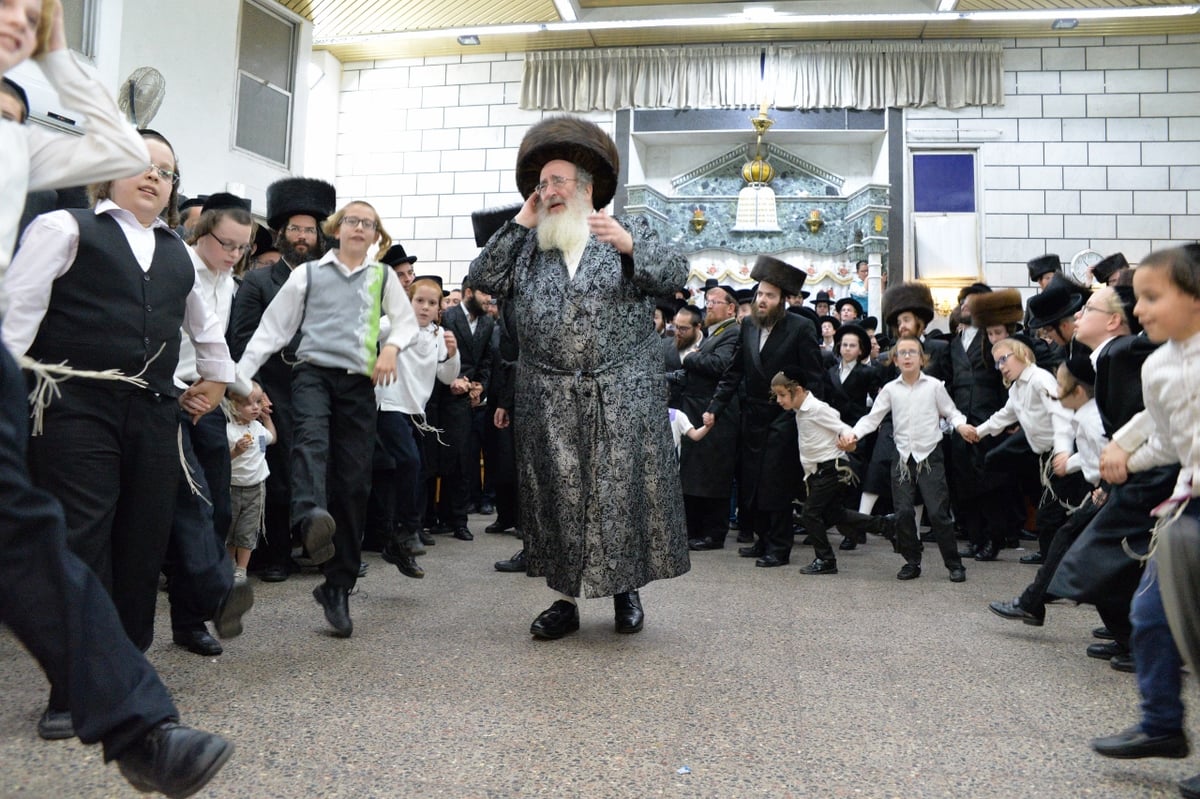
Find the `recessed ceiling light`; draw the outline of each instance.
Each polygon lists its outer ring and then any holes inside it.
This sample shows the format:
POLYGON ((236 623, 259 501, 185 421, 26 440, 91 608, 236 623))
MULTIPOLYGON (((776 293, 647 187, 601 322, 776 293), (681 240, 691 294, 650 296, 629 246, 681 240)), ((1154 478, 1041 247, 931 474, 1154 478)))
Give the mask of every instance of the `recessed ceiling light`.
POLYGON ((458 44, 465 46, 477 46, 480 44, 480 40, 478 36, 473 34, 464 34, 457 37, 458 44))
POLYGON ((1054 30, 1070 30, 1076 28, 1078 25, 1078 20, 1073 18, 1059 18, 1052 21, 1051 28, 1054 30))
POLYGON ((957 0, 939 0, 937 7, 937 12, 948 12, 953 11, 957 3, 957 0))

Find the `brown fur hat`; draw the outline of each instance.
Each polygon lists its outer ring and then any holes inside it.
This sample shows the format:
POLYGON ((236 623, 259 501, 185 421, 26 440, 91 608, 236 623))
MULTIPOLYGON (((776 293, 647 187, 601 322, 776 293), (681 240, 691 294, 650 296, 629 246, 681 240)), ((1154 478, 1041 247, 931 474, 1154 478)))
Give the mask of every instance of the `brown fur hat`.
POLYGON ((590 173, 593 177, 593 207, 598 210, 608 205, 615 194, 621 158, 612 138, 593 122, 570 116, 555 116, 546 118, 532 126, 525 134, 518 151, 516 170, 516 182, 522 196, 527 198, 534 192, 545 164, 553 160, 565 160, 590 173))
POLYGON ((783 261, 767 255, 759 255, 751 272, 751 279, 758 281, 764 281, 776 286, 786 295, 800 295, 807 276, 805 272, 783 261))
POLYGON ((973 295, 970 307, 973 325, 982 329, 992 326, 1020 323, 1024 317, 1024 307, 1023 298, 1017 289, 1005 289, 973 295))
POLYGON ((882 316, 885 324, 892 329, 896 326, 896 319, 901 312, 911 312, 927 324, 933 320, 935 313, 931 290, 923 284, 914 281, 901 283, 888 288, 882 298, 882 316))

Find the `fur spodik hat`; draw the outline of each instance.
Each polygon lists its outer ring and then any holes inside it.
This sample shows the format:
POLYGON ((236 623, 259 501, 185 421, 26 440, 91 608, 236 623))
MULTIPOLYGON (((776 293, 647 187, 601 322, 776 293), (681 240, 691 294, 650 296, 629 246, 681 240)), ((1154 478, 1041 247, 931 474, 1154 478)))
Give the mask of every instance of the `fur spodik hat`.
POLYGON ((319 179, 296 177, 279 179, 267 187, 266 197, 268 226, 277 231, 282 230, 291 216, 299 214, 311 215, 315 220, 318 228, 336 209, 336 189, 332 184, 319 179))
POLYGON ((1101 284, 1106 284, 1113 274, 1122 269, 1128 268, 1129 265, 1125 256, 1120 251, 1104 258, 1093 267, 1092 272, 1094 279, 1101 284))
POLYGON ((1020 323, 1024 318, 1024 304, 1020 292, 1014 288, 975 294, 970 307, 973 326, 983 329, 992 326, 1020 323))
POLYGON ((1027 262, 1027 266, 1030 282, 1037 282, 1040 277, 1048 273, 1061 271, 1061 260, 1057 254, 1045 254, 1027 262))
POLYGON ((527 199, 534 192, 546 163, 555 160, 565 160, 590 173, 594 179, 592 199, 594 208, 598 210, 608 205, 615 195, 620 164, 620 158, 615 142, 606 132, 593 122, 570 116, 553 116, 536 123, 526 132, 518 151, 516 169, 516 182, 521 195, 527 199))
POLYGON ((896 327, 896 319, 901 312, 911 312, 927 324, 933 320, 935 313, 931 290, 926 286, 918 282, 904 282, 888 288, 882 297, 882 316, 886 326, 896 327))
POLYGON ((807 277, 806 273, 779 259, 765 255, 759 255, 751 272, 751 278, 757 281, 764 281, 776 286, 786 295, 802 295, 803 286, 807 277))

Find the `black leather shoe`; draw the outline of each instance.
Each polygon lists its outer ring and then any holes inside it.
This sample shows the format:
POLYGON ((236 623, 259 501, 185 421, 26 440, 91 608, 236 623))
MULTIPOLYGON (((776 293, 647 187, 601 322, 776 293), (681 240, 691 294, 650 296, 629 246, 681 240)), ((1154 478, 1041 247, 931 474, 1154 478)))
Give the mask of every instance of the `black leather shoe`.
POLYGON ((1124 655, 1129 653, 1128 647, 1116 641, 1109 641, 1111 642, 1092 644, 1087 647, 1086 654, 1090 657, 1103 660, 1109 660, 1119 655, 1124 655))
POLYGON ((253 606, 254 600, 253 588, 244 576, 235 580, 229 591, 223 599, 215 612, 212 621, 218 635, 224 639, 235 638, 243 632, 242 616, 253 606))
POLYGON ((628 634, 637 633, 642 629, 644 621, 644 613, 637 590, 614 595, 615 628, 618 633, 628 634))
POLYGON ((849 551, 857 549, 858 542, 849 537, 844 537, 837 548, 841 551, 849 551))
POLYGON ((967 546, 957 552, 958 556, 963 559, 975 558, 977 550, 974 546, 967 546))
POLYGON ((432 546, 436 545, 436 540, 431 532, 424 530, 418 531, 418 537, 422 545, 427 546, 432 546))
POLYGON ((459 540, 466 541, 470 541, 474 540, 474 536, 467 527, 459 527, 454 530, 453 537, 459 540))
POLYGON ((1190 748, 1187 738, 1182 731, 1173 734, 1160 736, 1149 736, 1144 733, 1140 725, 1135 725, 1114 735, 1093 739, 1090 744, 1096 752, 1107 757, 1121 759, 1135 759, 1148 757, 1183 758, 1188 756, 1190 748))
POLYGON ((785 558, 781 558, 773 554, 769 554, 759 558, 755 562, 756 567, 770 568, 783 566, 788 564, 789 560, 785 558))
POLYGON ((890 513, 877 518, 873 532, 878 535, 889 541, 895 541, 898 527, 898 522, 896 514, 890 513))
POLYGON ((558 600, 536 618, 530 628, 530 634, 537 638, 551 640, 560 638, 579 629, 579 617, 577 605, 565 600, 558 600))
POLYGON ((1178 784, 1179 791, 1183 799, 1200 799, 1200 775, 1196 775, 1180 781, 1178 784))
POLYGON ((510 559, 496 562, 494 565, 495 570, 502 572, 510 573, 525 572, 527 569, 527 563, 525 550, 523 549, 513 555, 510 559))
POLYGON ((158 725, 117 757, 120 772, 133 787, 143 793, 159 792, 172 799, 182 799, 193 795, 205 786, 228 760, 234 749, 233 744, 220 736, 167 721, 158 725))
POLYGON ((980 562, 995 561, 997 558, 997 554, 993 544, 988 542, 983 545, 976 548, 973 556, 976 561, 980 562))
POLYGON ((754 534, 751 532, 739 530, 736 540, 737 543, 744 544, 752 544, 754 541, 754 534))
POLYGON ((1039 615, 1021 606, 1018 597, 1009 602, 995 601, 989 603, 989 610, 1002 618, 1013 620, 1020 620, 1024 623, 1031 626, 1044 626, 1044 607, 1039 615))
POLYGON ((320 564, 332 559, 335 553, 333 538, 336 528, 336 523, 327 510, 318 507, 310 511, 300 523, 300 532, 304 547, 313 563, 320 564))
POLYGON ((328 583, 323 583, 313 589, 313 595, 316 600, 323 608, 326 620, 334 629, 334 633, 337 637, 346 638, 351 636, 353 627, 348 610, 348 593, 346 589, 333 586, 328 583))
POLYGON ((402 574, 411 578, 420 579, 425 576, 425 572, 419 565, 414 557, 389 543, 381 552, 381 556, 385 562, 395 565, 402 574))
POLYGON ((961 583, 966 581, 966 573, 964 567, 958 567, 949 569, 949 581, 956 583, 961 583))
POLYGON ((1093 629, 1092 632, 1092 636, 1101 640, 1115 640, 1113 633, 1105 626, 1101 626, 1093 629))
POLYGON ((690 539, 688 542, 689 549, 693 551, 704 551, 722 549, 724 548, 724 541, 716 541, 706 538, 690 539))
POLYGON ((490 502, 485 501, 478 506, 478 513, 481 515, 493 515, 496 513, 495 506, 490 502))
POLYGON ((921 571, 921 567, 916 564, 907 563, 897 572, 897 580, 912 580, 920 577, 921 571))
POLYGON ((289 569, 284 565, 273 564, 266 567, 259 573, 259 579, 263 582, 272 583, 283 582, 287 580, 289 576, 289 569))
POLYGON ((1040 552, 1035 552, 1028 555, 1023 556, 1019 558, 1020 563, 1030 565, 1039 565, 1044 563, 1044 555, 1040 552))
POLYGON ((515 525, 497 520, 498 521, 488 525, 485 528, 485 533, 492 534, 502 534, 514 531, 515 525))
POLYGON ((756 544, 748 547, 740 547, 738 550, 739 557, 748 558, 760 558, 766 554, 765 548, 766 547, 760 544, 756 544))
POLYGON ((803 567, 799 570, 801 574, 812 575, 837 574, 838 570, 836 560, 816 558, 809 564, 803 567))
POLYGON ((1132 652, 1115 656, 1110 659, 1110 666, 1116 671, 1124 673, 1136 673, 1136 664, 1132 652))
POLYGON ((55 710, 47 708, 37 722, 37 733, 44 740, 64 740, 76 737, 70 712, 66 710, 55 710))
POLYGON ((219 642, 209 634, 206 629, 198 629, 177 630, 173 632, 173 639, 174 643, 185 648, 194 654, 206 657, 216 656, 223 654, 223 648, 219 642))

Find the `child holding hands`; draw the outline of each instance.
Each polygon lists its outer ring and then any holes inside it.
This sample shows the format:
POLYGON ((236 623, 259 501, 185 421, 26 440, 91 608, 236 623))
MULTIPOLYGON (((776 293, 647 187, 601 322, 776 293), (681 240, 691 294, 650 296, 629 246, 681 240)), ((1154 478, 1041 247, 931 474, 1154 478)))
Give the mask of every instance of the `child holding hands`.
POLYGON ((265 482, 269 474, 266 458, 267 447, 276 441, 276 431, 270 417, 269 403, 259 392, 247 397, 230 394, 230 417, 225 429, 232 463, 231 481, 232 519, 226 543, 230 556, 234 562, 234 582, 245 581, 248 562, 263 528, 265 501, 265 482))

